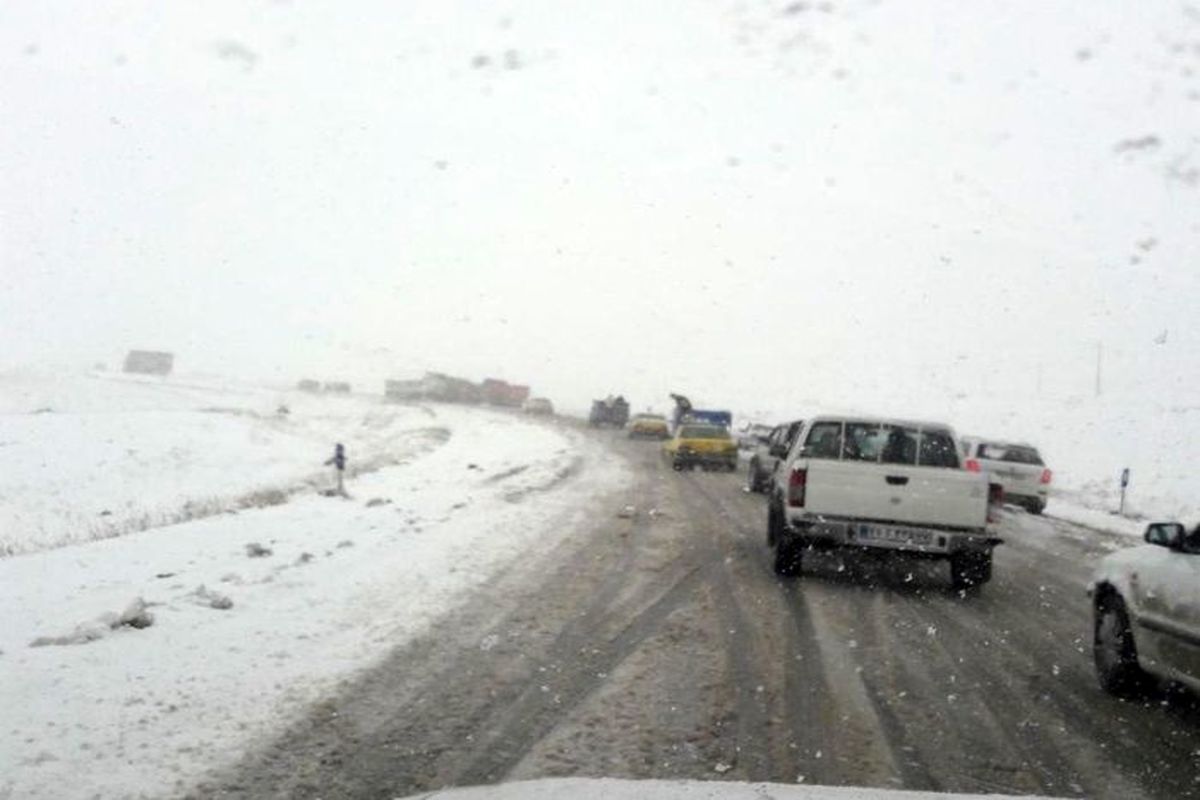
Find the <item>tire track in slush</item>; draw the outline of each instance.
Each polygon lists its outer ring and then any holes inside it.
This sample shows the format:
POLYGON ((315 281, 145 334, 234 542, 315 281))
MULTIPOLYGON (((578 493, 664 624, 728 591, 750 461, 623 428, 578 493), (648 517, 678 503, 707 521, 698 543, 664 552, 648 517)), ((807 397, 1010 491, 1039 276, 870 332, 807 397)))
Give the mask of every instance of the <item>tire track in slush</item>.
MULTIPOLYGON (((536 676, 515 699, 502 706, 481 728, 487 731, 478 745, 456 760, 461 766, 442 776, 445 782, 462 785, 503 779, 546 737, 605 682, 604 676, 611 675, 660 627, 669 615, 694 597, 704 585, 712 583, 719 566, 707 551, 684 549, 672 578, 663 583, 651 583, 649 592, 643 586, 624 599, 639 555, 645 555, 646 534, 653 516, 641 512, 634 517, 638 537, 632 539, 619 564, 612 569, 601 591, 582 616, 570 623, 547 650, 545 662, 570 665, 549 678, 536 676), (610 630, 610 636, 603 647, 597 647, 597 635, 610 630), (630 617, 629 607, 640 609, 630 617)), ((637 498, 645 509, 661 506, 660 484, 652 481, 644 496, 637 498)))
MULTIPOLYGON (((736 718, 738 766, 752 779, 766 779, 776 774, 766 736, 769 715, 765 695, 766 677, 751 655, 762 650, 755 646, 753 630, 732 586, 730 570, 724 550, 730 549, 728 537, 722 534, 722 527, 710 517, 698 515, 693 521, 705 529, 699 539, 701 543, 700 554, 703 560, 712 566, 709 577, 718 598, 717 606, 722 618, 722 628, 725 637, 727 658, 734 682, 733 689, 736 718)), ((707 499, 707 495, 692 475, 688 474, 686 484, 676 482, 681 507, 690 507, 680 490, 685 484, 707 499)))
MULTIPOLYGON (((609 570, 605 579, 583 613, 569 622, 547 648, 542 660, 550 664, 572 663, 582 654, 595 657, 571 671, 571 688, 559 685, 556 693, 542 676, 535 674, 517 693, 510 693, 503 702, 478 715, 474 730, 487 731, 481 742, 464 755, 456 756, 454 768, 440 776, 446 784, 480 783, 503 778, 553 726, 544 712, 535 734, 530 725, 522 732, 513 730, 513 726, 526 722, 516 710, 532 713, 547 694, 560 700, 555 710, 561 718, 583 699, 592 687, 602 682, 597 675, 610 673, 619 661, 611 657, 598 659, 595 646, 595 631, 618 617, 613 606, 627 586, 648 531, 651 519, 646 515, 635 515, 621 556, 609 570), (571 703, 561 703, 565 691, 571 703)), ((643 640, 652 630, 651 620, 657 623, 679 604, 695 579, 696 569, 686 570, 670 582, 669 588, 628 624, 619 636, 609 644, 610 651, 620 648, 621 661, 636 647, 631 639, 643 640)), ((657 486, 651 485, 642 501, 652 508, 657 504, 657 486)))
MULTIPOLYGON (((1104 730, 1092 724, 1089 713, 1095 705, 1082 698, 1075 702, 1073 697, 1081 685, 1077 681, 1061 690, 1036 693, 1036 686, 1031 686, 1029 694, 1044 702, 1021 702, 1022 694, 1012 689, 1010 684, 1015 676, 1002 674, 988 684, 988 692, 981 699, 995 720, 1011 722, 999 728, 1006 731, 1023 730, 1022 737, 1009 733, 1007 737, 1042 782, 1041 790, 1048 793, 1067 791, 1092 795, 1103 792, 1124 798, 1148 797, 1143 787, 1129 781, 1127 775, 1111 768, 1112 762, 1125 759, 1108 751, 1101 760, 1068 741, 1058 731, 1082 727, 1088 728, 1088 741, 1099 743, 1103 750, 1104 730), (1010 724, 1017 712, 1026 714, 1016 725, 1010 724)), ((933 637, 944 661, 977 676, 996 671, 997 663, 967 644, 954 650, 940 637, 933 637)), ((974 638, 968 621, 958 619, 952 609, 931 607, 924 610, 928 619, 948 630, 955 630, 955 642, 971 643, 974 638)), ((1029 637, 1041 620, 1009 607, 1008 611, 1018 617, 1010 629, 1019 636, 1029 637)), ((1008 642, 1014 652, 1028 653, 1035 664, 1035 671, 1043 667, 1036 642, 1008 642)), ((1163 796, 1183 798, 1189 795, 1172 791, 1163 796)))
POLYGON ((463 766, 454 772, 450 782, 461 785, 470 785, 501 780, 548 734, 604 681, 600 676, 610 674, 634 652, 662 623, 668 615, 694 594, 706 577, 703 570, 694 566, 681 576, 648 607, 628 622, 603 650, 593 647, 595 640, 586 631, 577 636, 561 637, 547 657, 551 663, 569 663, 569 667, 549 677, 536 678, 517 698, 502 709, 499 718, 487 722, 482 743, 462 757, 463 766))
MULTIPOLYGON (((752 547, 749 562, 758 565, 758 574, 749 576, 750 583, 772 593, 781 603, 785 624, 783 633, 785 652, 797 655, 796 667, 785 670, 782 694, 789 731, 793 738, 787 745, 796 755, 789 774, 772 776, 790 782, 803 775, 805 779, 829 784, 894 785, 899 774, 915 788, 937 788, 931 775, 903 766, 893 748, 903 740, 903 726, 889 726, 873 705, 857 674, 829 673, 825 664, 848 664, 850 659, 843 644, 828 634, 798 583, 775 579, 764 548, 752 547)), ((711 508, 727 523, 725 537, 731 548, 744 551, 751 538, 742 532, 742 514, 729 508, 724 499, 693 479, 691 484, 711 508)))
MULTIPOLYGON (((755 535, 743 533, 741 521, 748 512, 759 511, 763 520, 763 546, 752 545, 753 561, 775 587, 783 602, 787 624, 785 632, 787 653, 794 653, 796 667, 785 671, 784 694, 788 724, 798 751, 796 769, 808 779, 828 784, 893 786, 900 781, 905 788, 938 791, 942 787, 926 763, 914 756, 905 725, 894 715, 877 688, 865 682, 862 669, 846 670, 855 661, 852 650, 830 633, 834 627, 821 610, 821 596, 810 599, 804 582, 775 578, 769 552, 765 546, 765 512, 759 507, 731 510, 725 499, 696 484, 699 495, 738 532, 742 543, 753 543, 755 535), (836 749, 843 749, 853 757, 834 760, 836 749), (840 665, 836 673, 829 673, 827 664, 840 665)), ((796 771, 783 779, 796 780, 796 771)), ((844 598, 837 596, 831 599, 840 603, 844 598)))

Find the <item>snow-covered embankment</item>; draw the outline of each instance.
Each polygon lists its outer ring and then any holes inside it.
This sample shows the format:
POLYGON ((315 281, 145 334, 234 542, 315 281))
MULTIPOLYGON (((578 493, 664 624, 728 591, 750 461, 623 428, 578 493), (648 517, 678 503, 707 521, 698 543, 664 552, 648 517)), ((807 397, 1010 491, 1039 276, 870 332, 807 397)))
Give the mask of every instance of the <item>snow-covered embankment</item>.
MULTIPOLYGON (((0 789, 21 797, 158 796, 177 792, 213 767, 229 762, 355 673, 421 631, 486 579, 531 550, 542 550, 569 533, 597 490, 620 487, 629 474, 584 437, 504 414, 472 409, 408 409, 410 421, 391 430, 396 464, 359 476, 350 484, 351 500, 300 490, 280 504, 0 559, 0 681, 5 687, 0 735, 0 762, 7 765, 0 789), (154 621, 146 628, 121 616, 140 597, 154 621), (444 431, 438 438, 410 433, 431 429, 444 431)), ((343 428, 371 427, 367 401, 347 400, 343 428)), ((230 413, 215 417, 240 424, 251 417, 230 413)), ((175 480, 191 477, 181 468, 175 480)))

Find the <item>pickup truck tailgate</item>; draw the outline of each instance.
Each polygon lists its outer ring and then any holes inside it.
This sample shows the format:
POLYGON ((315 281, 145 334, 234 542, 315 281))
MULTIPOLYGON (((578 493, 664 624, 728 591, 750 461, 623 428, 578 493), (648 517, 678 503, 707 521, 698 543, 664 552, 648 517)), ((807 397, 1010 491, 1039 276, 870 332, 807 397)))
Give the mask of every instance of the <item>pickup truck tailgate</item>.
POLYGON ((796 466, 807 466, 804 512, 810 514, 941 527, 983 529, 987 523, 988 480, 981 474, 958 469, 815 459, 796 466))

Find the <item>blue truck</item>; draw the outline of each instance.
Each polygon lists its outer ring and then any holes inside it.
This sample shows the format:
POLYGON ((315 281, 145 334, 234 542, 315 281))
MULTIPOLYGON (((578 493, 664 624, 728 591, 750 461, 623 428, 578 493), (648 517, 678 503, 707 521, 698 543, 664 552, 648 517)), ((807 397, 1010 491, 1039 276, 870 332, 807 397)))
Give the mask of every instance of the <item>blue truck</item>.
POLYGON ((732 413, 728 411, 700 409, 694 408, 686 396, 675 394, 670 394, 675 403, 673 418, 673 428, 677 429, 684 422, 716 425, 728 428, 732 427, 732 413))
POLYGON ((731 411, 717 410, 694 409, 681 416, 680 423, 699 423, 722 426, 728 428, 732 426, 732 415, 731 411))

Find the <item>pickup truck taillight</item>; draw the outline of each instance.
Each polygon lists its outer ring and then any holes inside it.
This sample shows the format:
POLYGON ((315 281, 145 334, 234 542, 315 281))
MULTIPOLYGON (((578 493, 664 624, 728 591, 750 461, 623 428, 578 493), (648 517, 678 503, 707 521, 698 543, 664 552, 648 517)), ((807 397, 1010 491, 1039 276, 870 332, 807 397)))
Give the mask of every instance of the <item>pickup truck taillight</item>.
POLYGON ((978 460, 974 459, 967 459, 964 466, 967 471, 972 472, 981 472, 981 466, 978 460))
POLYGON ((1050 484, 1052 479, 1052 470, 1048 469, 1044 469, 1040 477, 1040 484, 1050 484))
POLYGON ((806 469, 793 469, 789 476, 788 489, 788 503, 790 507, 803 507, 805 503, 806 483, 807 474, 806 469))
POLYGON ((1003 485, 996 483, 990 483, 988 487, 988 496, 987 519, 987 523, 995 523, 999 521, 998 511, 1002 506, 1004 502, 1004 494, 1003 485))

